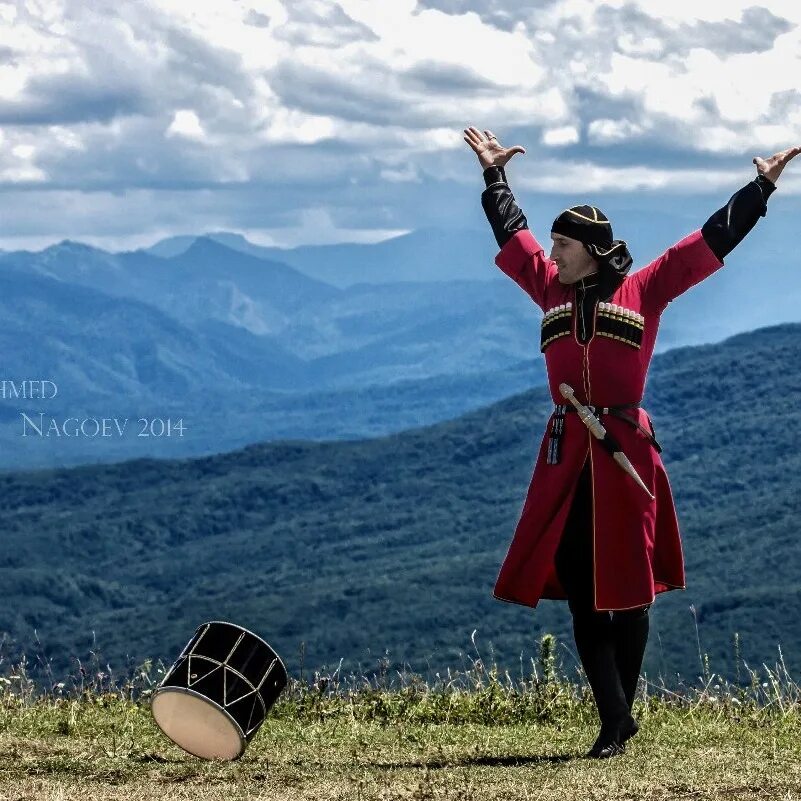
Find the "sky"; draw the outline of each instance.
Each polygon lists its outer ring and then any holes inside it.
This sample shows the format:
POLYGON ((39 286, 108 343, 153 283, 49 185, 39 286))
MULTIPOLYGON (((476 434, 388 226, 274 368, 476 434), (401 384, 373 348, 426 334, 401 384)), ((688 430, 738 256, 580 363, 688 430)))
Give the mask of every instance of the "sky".
MULTIPOLYGON (((517 198, 558 210, 573 203, 625 196, 642 208, 678 207, 702 196, 711 212, 756 173, 752 161, 801 142, 801 4, 788 0, 771 3, 638 0, 600 3, 577 0, 372 0, 114 0, 22 0, 0 3, 0 249, 37 248, 68 238, 115 250, 146 246, 169 235, 222 230, 239 231, 258 244, 283 246, 377 241, 425 226, 462 228, 486 223, 479 200, 483 182, 477 158, 462 137, 465 126, 492 130, 503 144, 526 147, 506 168, 517 198)), ((801 207, 801 156, 787 167, 777 190, 785 209, 801 207)))

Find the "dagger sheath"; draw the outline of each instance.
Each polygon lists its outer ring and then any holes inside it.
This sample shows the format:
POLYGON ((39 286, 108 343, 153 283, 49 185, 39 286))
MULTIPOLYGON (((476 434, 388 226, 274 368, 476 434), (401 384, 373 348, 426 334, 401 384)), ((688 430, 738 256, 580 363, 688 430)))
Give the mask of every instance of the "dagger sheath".
POLYGON ((606 429, 592 411, 578 401, 575 397, 573 389, 566 382, 559 385, 560 393, 576 407, 579 416, 594 436, 598 439, 600 444, 612 457, 621 468, 630 475, 633 479, 646 493, 653 501, 655 497, 645 484, 615 438, 606 429))

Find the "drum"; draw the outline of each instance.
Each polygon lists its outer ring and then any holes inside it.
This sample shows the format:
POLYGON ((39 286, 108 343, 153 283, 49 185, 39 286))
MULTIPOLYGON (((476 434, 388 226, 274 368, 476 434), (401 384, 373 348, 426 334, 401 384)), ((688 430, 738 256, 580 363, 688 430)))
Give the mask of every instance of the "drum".
POLYGON ((239 759, 265 719, 266 715, 287 683, 287 672, 280 658, 266 642, 248 630, 229 622, 213 621, 200 625, 152 696, 151 710, 157 724, 169 738, 188 753, 207 759, 239 759))

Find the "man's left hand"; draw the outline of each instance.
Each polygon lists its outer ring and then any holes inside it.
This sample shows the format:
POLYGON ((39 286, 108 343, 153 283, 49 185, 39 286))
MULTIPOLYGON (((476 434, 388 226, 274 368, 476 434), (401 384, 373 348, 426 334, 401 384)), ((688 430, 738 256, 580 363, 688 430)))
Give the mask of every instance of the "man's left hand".
POLYGON ((787 163, 793 158, 801 152, 801 146, 796 146, 780 152, 766 159, 755 157, 753 161, 757 168, 758 173, 764 176, 775 184, 779 176, 787 163))

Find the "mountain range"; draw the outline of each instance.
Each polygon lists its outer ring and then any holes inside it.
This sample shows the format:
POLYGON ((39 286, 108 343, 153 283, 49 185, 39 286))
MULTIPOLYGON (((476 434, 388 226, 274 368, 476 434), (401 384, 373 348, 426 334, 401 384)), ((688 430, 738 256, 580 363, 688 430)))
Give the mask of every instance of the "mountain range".
MULTIPOLYGON (((386 652, 393 666, 409 665, 419 673, 461 666, 473 651, 472 632, 485 663, 494 658, 504 670, 527 672, 540 635, 554 632, 561 644, 557 655, 567 671, 576 668, 566 603, 543 600, 536 610, 495 601, 490 593, 517 520, 552 402, 545 386, 538 386, 444 422, 368 439, 323 442, 277 441, 196 459, 137 459, 113 464, 3 473, 0 510, 5 546, 0 561, 4 603, 0 609, 0 632, 7 632, 6 655, 40 652, 58 676, 94 649, 118 672, 149 657, 172 661, 200 622, 225 618, 251 628, 274 646, 297 676, 302 654, 306 670, 370 667, 386 652)), ((681 526, 689 587, 657 596, 644 670, 651 679, 694 682, 702 667, 698 648, 709 654, 711 671, 734 677, 734 633, 740 633, 740 656, 753 668, 776 661, 778 644, 791 675, 801 662, 801 582, 798 571, 798 544, 801 393, 801 324, 783 324, 733 336, 720 343, 674 349, 654 357, 644 400, 661 443, 681 526)))
MULTIPOLYGON (((386 434, 447 419, 546 381, 539 348, 540 309, 491 262, 497 250, 488 228, 447 231, 428 228, 372 245, 306 246, 289 250, 257 246, 234 233, 172 238, 145 249, 115 254, 69 240, 36 252, 20 251, 0 253, 0 311, 3 315, 4 380, 51 379, 59 394, 45 403, 5 395, 0 398, 0 469, 106 462, 140 456, 163 457, 201 455, 283 437, 332 440, 386 434), (26 435, 23 413, 64 427, 66 420, 127 419, 135 426, 181 424, 183 435, 108 438, 26 435)), ((739 331, 798 317, 797 255, 778 252, 770 227, 786 222, 772 212, 729 258, 726 267, 673 303, 663 316, 656 352, 683 345, 717 341, 739 331)), ((637 230, 639 253, 658 253, 689 221, 671 214, 652 224, 627 211, 637 230)))

